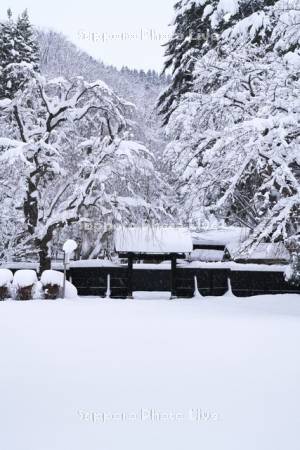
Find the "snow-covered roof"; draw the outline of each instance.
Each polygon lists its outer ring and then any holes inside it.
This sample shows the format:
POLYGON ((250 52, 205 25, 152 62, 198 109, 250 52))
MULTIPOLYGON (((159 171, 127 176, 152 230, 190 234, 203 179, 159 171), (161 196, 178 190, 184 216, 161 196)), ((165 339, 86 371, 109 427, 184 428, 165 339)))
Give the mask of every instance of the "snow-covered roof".
POLYGON ((247 229, 238 227, 227 227, 229 228, 215 229, 205 230, 198 232, 194 232, 192 236, 194 245, 209 245, 213 246, 215 245, 226 246, 230 243, 242 243, 246 239, 250 232, 247 229))
POLYGON ((193 245, 190 231, 184 228, 160 227, 139 227, 125 228, 119 227, 115 233, 115 248, 118 253, 126 253, 130 252, 135 253, 161 254, 178 253, 190 253, 193 249, 193 245))
POLYGON ((290 261, 290 255, 284 244, 279 242, 280 243, 261 243, 252 249, 241 250, 236 244, 228 244, 227 249, 234 260, 265 260, 290 261))

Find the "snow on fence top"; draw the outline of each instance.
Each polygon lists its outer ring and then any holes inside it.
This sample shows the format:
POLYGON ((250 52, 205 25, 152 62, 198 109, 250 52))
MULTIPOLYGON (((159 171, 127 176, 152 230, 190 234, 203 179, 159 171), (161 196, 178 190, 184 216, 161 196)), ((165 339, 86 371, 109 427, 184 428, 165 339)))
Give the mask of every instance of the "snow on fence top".
POLYGON ((118 228, 115 233, 115 248, 118 253, 136 253, 159 254, 182 253, 190 253, 193 249, 193 245, 190 231, 184 228, 158 227, 134 227, 130 228, 118 228))

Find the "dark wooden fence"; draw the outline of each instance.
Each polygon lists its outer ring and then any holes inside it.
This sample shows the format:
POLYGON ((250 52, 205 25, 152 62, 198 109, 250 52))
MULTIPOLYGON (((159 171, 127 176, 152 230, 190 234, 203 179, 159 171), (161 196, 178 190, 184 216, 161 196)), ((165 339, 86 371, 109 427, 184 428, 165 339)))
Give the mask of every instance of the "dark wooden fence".
POLYGON ((285 281, 285 276, 283 272, 276 272, 266 271, 262 272, 256 271, 236 271, 232 270, 230 273, 230 277, 233 293, 238 297, 247 297, 257 295, 291 293, 300 293, 300 287, 291 286, 288 282, 285 281))
POLYGON ((68 274, 74 284, 78 290, 78 294, 82 296, 99 296, 103 297, 106 295, 107 287, 107 279, 109 274, 110 276, 111 296, 117 298, 125 298, 127 295, 127 267, 101 267, 99 268, 93 267, 91 268, 71 268, 68 274))
MULTIPOLYGON (((189 298, 193 297, 195 289, 195 276, 197 279, 199 292, 204 296, 223 296, 228 290, 228 280, 230 280, 233 294, 238 297, 246 297, 265 294, 300 293, 300 287, 294 287, 285 281, 284 273, 279 271, 267 271, 231 270, 227 268, 191 268, 187 266, 183 267, 178 266, 176 272, 176 296, 182 298, 189 298)), ((112 266, 110 267, 72 267, 68 272, 68 276, 77 288, 80 296, 96 296, 105 297, 107 289, 107 276, 110 275, 111 298, 127 298, 127 283, 128 279, 127 266, 112 266)), ((171 291, 171 270, 165 269, 157 268, 152 269, 144 268, 133 268, 133 291, 162 291, 166 292, 171 291)), ((11 269, 15 272, 16 269, 11 269)))
MULTIPOLYGON (((234 295, 238 297, 246 297, 264 294, 295 293, 300 293, 300 289, 290 285, 285 280, 283 272, 257 271, 238 271, 227 269, 198 268, 178 267, 176 274, 176 295, 181 298, 189 298, 193 297, 195 289, 195 276, 197 279, 199 292, 204 296, 223 296, 228 290, 228 280, 231 281, 232 290, 234 295)), ((104 267, 102 268, 71 268, 70 275, 74 284, 77 288, 80 295, 90 295, 105 296, 107 288, 107 275, 110 274, 111 292, 112 298, 125 298, 127 295, 127 267, 104 267)), ((135 269, 133 271, 133 291, 164 291, 166 292, 171 290, 171 271, 159 269, 135 269)))
POLYGON ((198 289, 202 296, 223 296, 228 290, 228 279, 230 271, 227 269, 203 269, 181 268, 177 269, 176 285, 177 297, 189 298, 193 296, 195 291, 195 276, 197 279, 198 289))

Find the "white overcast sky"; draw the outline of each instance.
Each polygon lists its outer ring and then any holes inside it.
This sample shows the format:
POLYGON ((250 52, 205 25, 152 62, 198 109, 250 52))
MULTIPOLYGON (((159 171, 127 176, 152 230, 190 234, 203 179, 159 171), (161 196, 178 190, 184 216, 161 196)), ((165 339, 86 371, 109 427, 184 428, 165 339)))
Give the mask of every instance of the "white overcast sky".
POLYGON ((38 0, 1 0, 0 11, 0 19, 6 18, 6 11, 10 6, 15 17, 27 7, 33 24, 63 32, 73 42, 97 58, 102 59, 105 63, 120 67, 126 65, 132 68, 161 70, 163 63, 163 56, 164 50, 161 46, 171 32, 169 25, 173 18, 173 6, 176 0, 84 0, 80 1, 72 0, 52 0, 48 1, 38 0))

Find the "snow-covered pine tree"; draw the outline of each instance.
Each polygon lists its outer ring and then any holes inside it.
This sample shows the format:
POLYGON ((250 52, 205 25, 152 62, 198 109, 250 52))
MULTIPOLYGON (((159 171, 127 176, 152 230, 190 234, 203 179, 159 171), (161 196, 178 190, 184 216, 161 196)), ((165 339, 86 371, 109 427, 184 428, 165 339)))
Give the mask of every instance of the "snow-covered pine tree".
POLYGON ((0 98, 12 98, 22 82, 22 80, 12 79, 9 78, 10 70, 9 65, 23 62, 26 63, 31 64, 35 71, 38 69, 38 65, 39 55, 38 48, 26 9, 18 19, 17 23, 13 20, 11 10, 8 10, 8 20, 0 24, 0 98))
POLYGON ((4 22, 0 23, 0 98, 6 97, 7 85, 8 81, 4 74, 4 69, 10 64, 14 62, 17 56, 17 52, 15 48, 16 32, 16 28, 15 24, 12 19, 12 14, 10 9, 7 13, 9 19, 4 22))
POLYGON ((35 70, 39 70, 39 50, 35 33, 29 19, 28 12, 26 8, 18 18, 16 26, 16 29, 18 37, 17 47, 19 58, 18 63, 25 62, 31 64, 35 70))
POLYGON ((252 43, 258 43, 264 36, 258 32, 260 28, 266 30, 264 9, 275 4, 277 0, 181 0, 175 4, 175 19, 173 25, 175 29, 172 39, 167 43, 166 58, 164 71, 171 70, 172 76, 171 83, 158 99, 158 108, 160 113, 164 118, 164 124, 167 124, 172 113, 178 105, 183 94, 192 91, 194 77, 193 73, 196 62, 199 57, 203 56, 212 49, 217 47, 225 30, 237 30, 242 23, 242 29, 249 28, 246 33, 252 43), (253 25, 253 17, 254 13, 257 22, 253 25), (246 20, 251 17, 250 21, 246 20))
POLYGON ((256 191, 249 202, 256 207, 259 213, 257 223, 249 240, 245 245, 255 245, 263 241, 283 241, 290 250, 291 243, 299 242, 300 228, 300 160, 299 156, 300 134, 300 4, 292 0, 280 0, 275 4, 273 26, 263 63, 265 68, 264 96, 261 96, 260 106, 257 110, 256 126, 260 131, 262 136, 256 156, 252 156, 251 162, 240 175, 240 181, 246 186, 250 164, 256 176, 257 184, 253 183, 256 191))
POLYGON ((176 111, 172 114, 168 129, 173 141, 166 150, 179 179, 178 185, 186 213, 200 217, 203 212, 216 214, 223 219, 248 226, 253 231, 247 245, 252 245, 262 241, 275 240, 285 241, 288 237, 297 232, 292 224, 292 217, 299 212, 299 119, 300 115, 299 54, 299 11, 280 1, 276 5, 254 13, 222 33, 218 46, 199 59, 194 72, 195 80, 192 92, 183 97, 176 111))
POLYGON ((193 70, 196 59, 199 55, 202 47, 207 41, 207 33, 209 26, 208 20, 203 15, 205 9, 205 5, 194 1, 188 2, 185 0, 180 0, 174 7, 176 16, 173 25, 175 28, 172 39, 168 42, 165 54, 166 58, 164 71, 172 70, 172 80, 170 85, 161 95, 158 102, 158 108, 161 114, 164 118, 164 124, 167 124, 170 116, 176 107, 182 95, 190 90, 193 79, 193 70))

